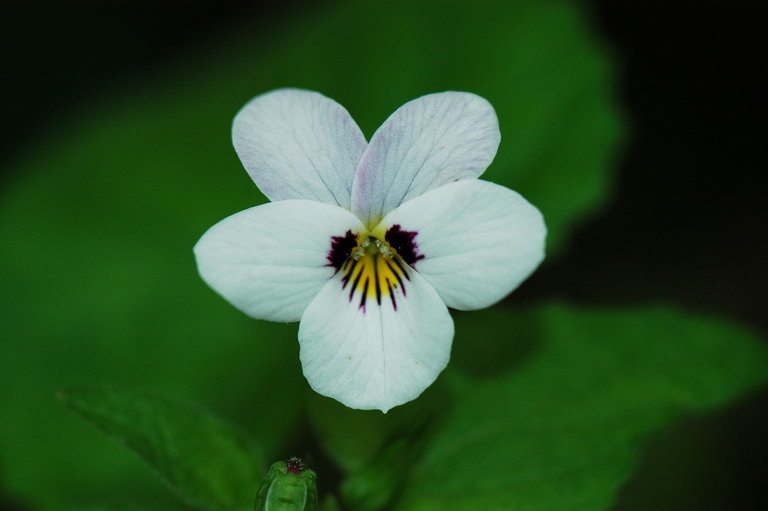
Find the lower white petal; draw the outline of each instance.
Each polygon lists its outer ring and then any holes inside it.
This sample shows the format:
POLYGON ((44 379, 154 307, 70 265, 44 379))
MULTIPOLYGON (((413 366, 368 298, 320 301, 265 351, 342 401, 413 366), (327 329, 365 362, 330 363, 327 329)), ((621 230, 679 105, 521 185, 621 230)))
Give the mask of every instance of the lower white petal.
POLYGON ((489 306, 505 297, 533 272, 543 259, 546 234, 546 229, 541 212, 517 193, 505 187, 481 180, 471 179, 448 184, 413 199, 402 205, 385 217, 377 229, 384 231, 395 226, 409 233, 413 241, 414 267, 436 290, 448 306, 461 310, 471 310, 489 306))
POLYGON ((364 286, 362 282, 344 284, 342 271, 328 282, 309 306, 302 317, 299 330, 300 356, 305 377, 316 392, 331 397, 352 408, 388 410, 416 398, 433 382, 448 363, 454 330, 453 322, 445 305, 432 287, 406 265, 407 278, 397 287, 379 291, 378 300, 373 286, 364 286))
POLYGON ((332 236, 343 236, 347 231, 360 232, 362 223, 348 211, 336 206, 305 200, 286 200, 253 207, 228 217, 213 226, 203 235, 194 248, 199 271, 205 282, 237 308, 255 318, 276 321, 298 321, 306 308, 322 287, 337 270, 329 264, 328 256, 333 244, 332 236))

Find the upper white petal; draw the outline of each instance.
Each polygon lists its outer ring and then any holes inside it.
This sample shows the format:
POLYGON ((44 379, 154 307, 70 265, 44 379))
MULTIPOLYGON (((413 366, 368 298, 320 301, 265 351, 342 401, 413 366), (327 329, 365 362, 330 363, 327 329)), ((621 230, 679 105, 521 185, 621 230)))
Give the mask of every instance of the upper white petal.
POLYGON ((234 119, 232 132, 233 144, 245 168, 260 190, 271 200, 293 199, 300 198, 337 205, 349 209, 353 177, 361 156, 367 144, 364 136, 346 109, 333 100, 316 92, 297 89, 279 89, 255 97, 240 110, 234 119))
POLYGON ((253 207, 226 218, 209 229, 194 247, 199 272, 206 283, 236 307, 251 317, 276 321, 298 321, 306 308, 336 270, 327 265, 332 236, 344 235, 348 229, 358 233, 363 227, 359 220, 347 210, 338 207, 305 200, 286 200, 253 207))
POLYGON ((381 225, 387 227, 398 224, 405 230, 418 232, 415 238, 419 253, 425 257, 415 263, 416 269, 436 290, 448 306, 462 310, 471 310, 486 307, 500 300, 514 289, 535 270, 544 257, 546 227, 540 211, 517 193, 502 186, 480 180, 465 180, 446 185, 407 202, 385 217, 381 225))
POLYGON ((375 133, 363 155, 355 176, 352 192, 352 210, 367 224, 375 223, 402 203, 427 191, 460 179, 475 178, 483 173, 495 156, 500 140, 497 116, 492 106, 483 98, 467 92, 442 92, 421 97, 406 103, 393 113, 375 133))
POLYGON ((384 296, 380 305, 370 299, 362 309, 357 296, 350 300, 348 289, 343 289, 340 274, 328 282, 303 314, 299 330, 300 356, 305 377, 316 392, 331 397, 352 408, 388 410, 416 398, 433 382, 448 363, 454 330, 452 320, 445 305, 432 287, 415 272, 411 271, 411 280, 407 282, 407 297, 398 292, 396 311, 389 299, 384 296))

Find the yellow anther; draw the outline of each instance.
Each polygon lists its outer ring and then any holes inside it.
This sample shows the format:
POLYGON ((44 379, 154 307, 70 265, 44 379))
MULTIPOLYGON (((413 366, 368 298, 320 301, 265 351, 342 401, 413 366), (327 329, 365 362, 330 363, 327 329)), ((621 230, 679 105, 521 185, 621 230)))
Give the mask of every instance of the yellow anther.
POLYGON ((352 256, 357 260, 365 253, 373 255, 380 254, 383 258, 388 259, 392 258, 396 253, 387 243, 373 236, 369 236, 363 240, 359 247, 356 247, 352 252, 352 256), (358 250, 363 251, 358 254, 358 250))
POLYGON ((353 249, 350 254, 352 258, 356 261, 357 261, 366 254, 366 250, 363 247, 359 246, 353 249))
POLYGON ((376 241, 377 243, 379 252, 384 259, 390 259, 397 253, 387 244, 377 239, 376 241))

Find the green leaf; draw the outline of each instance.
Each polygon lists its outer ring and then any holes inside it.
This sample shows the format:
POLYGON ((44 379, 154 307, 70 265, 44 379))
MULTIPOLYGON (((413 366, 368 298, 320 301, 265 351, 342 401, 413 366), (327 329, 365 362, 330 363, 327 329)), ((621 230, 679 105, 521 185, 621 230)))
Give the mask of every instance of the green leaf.
POLYGON ((456 406, 437 430, 421 461, 412 466, 410 484, 395 507, 399 511, 474 511, 480 509, 535 511, 593 511, 608 509, 635 466, 641 444, 653 432, 688 413, 704 413, 745 393, 768 377, 768 352, 752 333, 720 320, 707 319, 660 308, 617 311, 581 310, 555 304, 512 315, 499 309, 458 316, 456 351, 497 349, 495 362, 508 366, 508 371, 462 377, 454 366, 451 379, 457 398, 456 406), (505 349, 506 345, 522 342, 530 347, 524 352, 505 349))
POLYGON ((83 387, 69 389, 59 394, 61 400, 69 407, 94 424, 106 434, 135 452, 164 480, 179 497, 196 508, 212 511, 236 511, 252 509, 258 485, 264 470, 264 460, 258 448, 248 437, 206 412, 181 401, 152 392, 100 387, 83 387))
MULTIPOLYGON (((265 200, 240 166, 229 139, 232 116, 251 96, 286 84, 318 90, 346 105, 368 135, 399 105, 422 94, 443 90, 468 90, 486 96, 496 107, 503 137, 498 156, 484 177, 515 188, 543 210, 550 231, 549 254, 563 245, 570 228, 602 203, 610 182, 609 161, 619 135, 618 117, 610 96, 610 65, 575 4, 536 1, 458 2, 352 2, 307 6, 310 12, 285 13, 284 19, 215 41, 164 68, 161 76, 137 76, 110 101, 104 91, 65 119, 51 119, 27 155, 8 168, 0 203, 0 306, 3 341, 0 345, 0 401, 11 420, 0 421, 0 440, 7 490, 30 505, 56 504, 61 498, 108 498, 130 487, 133 495, 158 499, 162 494, 140 464, 81 430, 77 421, 54 408, 51 397, 63 385, 111 382, 142 385, 151 374, 153 387, 194 396, 244 425, 272 459, 280 457, 296 436, 307 386, 300 369, 295 326, 252 321, 225 302, 199 280, 190 248, 215 221, 265 200)), ((365 452, 349 463, 360 465, 365 452)))

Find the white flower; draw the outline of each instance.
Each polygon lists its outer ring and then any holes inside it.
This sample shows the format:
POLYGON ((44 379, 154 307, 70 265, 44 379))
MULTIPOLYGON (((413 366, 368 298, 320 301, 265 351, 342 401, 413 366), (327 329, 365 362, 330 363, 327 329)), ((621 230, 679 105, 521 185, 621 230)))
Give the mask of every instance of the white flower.
POLYGON ((493 160, 500 140, 497 117, 491 105, 481 97, 465 92, 446 92, 427 95, 406 103, 390 116, 368 142, 345 108, 317 92, 282 88, 253 98, 234 118, 233 144, 250 177, 272 202, 239 212, 219 222, 206 232, 194 248, 201 277, 234 306, 252 317, 274 321, 300 321, 298 337, 304 374, 314 390, 353 408, 386 410, 417 398, 436 378, 448 363, 454 330, 447 306, 464 311, 487 307, 502 299, 532 273, 543 258, 546 229, 540 212, 517 193, 499 185, 476 179, 493 160))

